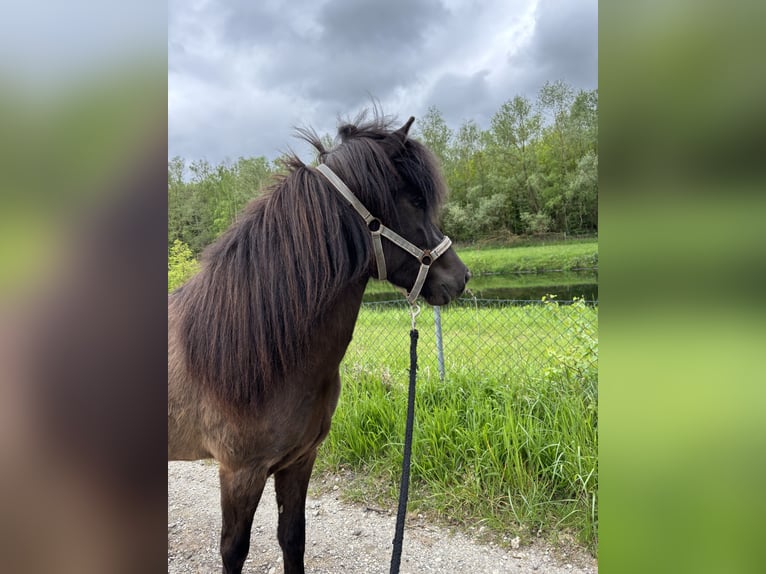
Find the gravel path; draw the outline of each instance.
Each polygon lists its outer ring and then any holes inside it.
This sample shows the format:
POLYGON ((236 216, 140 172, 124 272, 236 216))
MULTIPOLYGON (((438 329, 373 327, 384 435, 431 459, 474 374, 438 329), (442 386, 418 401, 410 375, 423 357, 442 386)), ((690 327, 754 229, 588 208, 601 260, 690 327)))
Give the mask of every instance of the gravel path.
MULTIPOLYGON (((407 521, 400 574, 429 573, 460 573, 569 574, 596 574, 597 567, 594 559, 579 549, 555 552, 541 544, 509 550, 475 541, 465 535, 427 524, 424 520, 417 518, 407 521)), ((395 514, 339 501, 339 491, 332 491, 318 497, 309 496, 306 509, 306 573, 311 574, 388 573, 395 522, 395 514)), ((208 462, 170 462, 168 466, 168 574, 220 572, 221 566, 218 545, 221 525, 217 466, 208 462)), ((277 574, 282 572, 282 556, 276 537, 277 513, 272 481, 269 479, 255 517, 250 551, 244 573, 277 574)))

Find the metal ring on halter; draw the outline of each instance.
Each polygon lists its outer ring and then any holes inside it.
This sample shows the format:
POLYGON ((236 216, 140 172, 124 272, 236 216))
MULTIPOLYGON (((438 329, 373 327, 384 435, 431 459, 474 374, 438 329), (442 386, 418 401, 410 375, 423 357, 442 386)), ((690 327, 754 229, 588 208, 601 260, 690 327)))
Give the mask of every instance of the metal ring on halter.
POLYGON ((422 251, 418 259, 421 264, 419 271, 414 284, 410 292, 406 296, 407 300, 413 305, 419 295, 424 284, 431 264, 446 251, 451 246, 451 241, 446 235, 439 244, 431 250, 422 251), (425 262, 426 256, 428 259, 428 263, 425 262))

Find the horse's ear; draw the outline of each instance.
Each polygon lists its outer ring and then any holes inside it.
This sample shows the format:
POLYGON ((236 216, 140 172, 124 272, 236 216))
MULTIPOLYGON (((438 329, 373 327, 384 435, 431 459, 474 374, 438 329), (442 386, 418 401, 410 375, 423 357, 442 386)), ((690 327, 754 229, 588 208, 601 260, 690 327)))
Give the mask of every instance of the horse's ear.
POLYGON ((352 124, 345 124, 340 127, 338 131, 341 141, 345 141, 349 138, 353 136, 358 132, 358 128, 352 124))
POLYGON ((405 141, 407 138, 409 130, 415 119, 412 115, 403 126, 394 132, 394 133, 400 137, 402 141, 405 141))

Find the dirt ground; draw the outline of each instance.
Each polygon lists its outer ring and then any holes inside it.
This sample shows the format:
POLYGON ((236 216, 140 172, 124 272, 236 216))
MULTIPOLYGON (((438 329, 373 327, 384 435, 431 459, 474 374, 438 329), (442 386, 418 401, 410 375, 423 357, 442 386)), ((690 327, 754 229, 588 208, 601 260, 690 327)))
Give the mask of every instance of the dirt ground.
MULTIPOLYGON (((552 548, 541 542, 525 547, 505 549, 491 543, 482 543, 463 534, 429 524, 417 516, 406 523, 400 574, 441 573, 586 574, 597 574, 596 560, 579 548, 552 548)), ((340 490, 332 486, 325 495, 308 498, 306 508, 306 572, 310 574, 363 574, 388 572, 395 524, 395 509, 376 509, 340 501, 340 490)), ((170 462, 168 466, 168 574, 221 572, 218 544, 221 525, 217 466, 208 462, 170 462)), ((282 572, 282 556, 276 537, 277 513, 272 480, 267 485, 255 517, 250 551, 244 573, 277 574, 282 572)))

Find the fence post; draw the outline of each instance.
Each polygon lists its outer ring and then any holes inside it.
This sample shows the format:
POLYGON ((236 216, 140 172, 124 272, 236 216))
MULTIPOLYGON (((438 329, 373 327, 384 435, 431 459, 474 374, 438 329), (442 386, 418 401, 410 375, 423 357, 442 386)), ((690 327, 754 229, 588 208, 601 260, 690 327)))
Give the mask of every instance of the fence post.
POLYGON ((434 312, 435 329, 437 352, 438 368, 441 382, 443 382, 445 374, 444 361, 443 347, 442 334, 441 321, 440 306, 433 306, 434 312))

